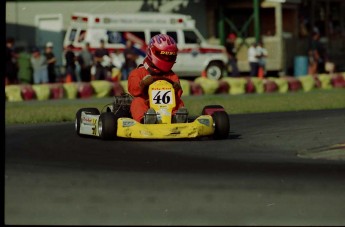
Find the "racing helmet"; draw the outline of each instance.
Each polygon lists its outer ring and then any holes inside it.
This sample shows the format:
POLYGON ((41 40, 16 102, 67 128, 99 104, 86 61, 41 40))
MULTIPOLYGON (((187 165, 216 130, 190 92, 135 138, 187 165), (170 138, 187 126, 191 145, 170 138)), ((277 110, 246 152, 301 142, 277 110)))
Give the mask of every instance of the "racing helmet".
POLYGON ((156 67, 163 72, 169 72, 175 63, 177 55, 178 50, 177 45, 174 39, 168 35, 164 34, 159 34, 152 37, 148 45, 146 55, 147 53, 147 59, 156 67))

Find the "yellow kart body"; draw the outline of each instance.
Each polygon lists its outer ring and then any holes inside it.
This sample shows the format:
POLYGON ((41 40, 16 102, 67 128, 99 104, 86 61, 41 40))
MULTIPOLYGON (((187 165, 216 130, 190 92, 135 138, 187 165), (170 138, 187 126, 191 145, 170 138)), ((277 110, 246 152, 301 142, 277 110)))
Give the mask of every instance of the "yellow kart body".
POLYGON ((119 118, 118 121, 117 136, 126 138, 147 139, 173 139, 190 138, 194 138, 202 136, 212 135, 214 131, 213 124, 213 120, 211 116, 207 115, 202 115, 192 122, 188 123, 161 124, 142 124, 130 118, 119 118))

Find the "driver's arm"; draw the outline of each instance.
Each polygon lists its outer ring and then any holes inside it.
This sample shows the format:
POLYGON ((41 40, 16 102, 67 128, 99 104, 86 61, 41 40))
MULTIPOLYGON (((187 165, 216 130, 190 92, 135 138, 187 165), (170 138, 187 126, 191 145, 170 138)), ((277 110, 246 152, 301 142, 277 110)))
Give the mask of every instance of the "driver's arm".
POLYGON ((132 70, 128 78, 128 91, 131 95, 135 97, 145 95, 145 90, 141 85, 143 78, 148 75, 146 70, 142 67, 143 68, 138 68, 134 70, 132 70))

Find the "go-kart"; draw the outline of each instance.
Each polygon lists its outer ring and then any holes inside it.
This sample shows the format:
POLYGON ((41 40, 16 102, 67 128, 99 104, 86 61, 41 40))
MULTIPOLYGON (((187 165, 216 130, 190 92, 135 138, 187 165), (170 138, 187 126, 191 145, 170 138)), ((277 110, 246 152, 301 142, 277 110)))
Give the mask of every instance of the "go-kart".
POLYGON ((150 108, 155 109, 157 120, 155 124, 147 124, 141 123, 131 118, 130 107, 133 97, 126 93, 120 96, 114 96, 114 100, 112 103, 105 105, 101 111, 96 108, 82 108, 77 111, 75 119, 75 131, 80 136, 92 136, 99 137, 106 140, 118 138, 147 139, 175 139, 192 138, 210 136, 216 139, 224 139, 228 137, 230 126, 229 116, 221 105, 207 105, 202 110, 202 114, 194 119, 188 117, 185 123, 175 123, 172 119, 173 115, 172 111, 176 104, 175 99, 175 91, 171 83, 165 80, 157 80, 150 85, 148 89, 149 95, 149 100, 150 108))

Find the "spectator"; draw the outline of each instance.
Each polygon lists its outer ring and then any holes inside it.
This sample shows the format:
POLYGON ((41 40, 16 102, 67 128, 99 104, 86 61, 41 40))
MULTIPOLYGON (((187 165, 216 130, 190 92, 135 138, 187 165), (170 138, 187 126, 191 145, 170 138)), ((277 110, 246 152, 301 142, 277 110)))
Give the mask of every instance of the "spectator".
POLYGON ((53 52, 53 43, 51 42, 47 42, 46 47, 45 45, 45 50, 44 54, 47 60, 48 66, 48 75, 49 83, 55 83, 56 81, 56 77, 55 68, 56 60, 55 56, 53 52))
POLYGON ((119 49, 117 49, 111 54, 112 64, 113 66, 119 69, 121 69, 125 61, 124 55, 121 53, 119 49))
POLYGON ((91 68, 93 64, 93 56, 90 50, 90 45, 89 43, 85 43, 85 45, 78 57, 78 62, 80 66, 80 75, 81 81, 86 82, 90 82, 91 78, 91 68))
POLYGON ((14 38, 10 38, 12 37, 6 39, 6 67, 5 84, 16 84, 18 83, 17 72, 18 70, 17 65, 17 61, 16 57, 17 57, 14 50, 14 46, 15 42, 14 38))
POLYGON ((36 47, 34 47, 32 52, 31 59, 31 63, 33 70, 33 80, 34 84, 48 83, 49 80, 48 77, 47 60, 45 56, 41 54, 40 50, 36 47))
POLYGON ((105 47, 105 42, 104 40, 100 40, 100 47, 95 51, 94 58, 96 70, 95 71, 95 80, 103 80, 107 78, 107 69, 105 65, 107 63, 103 61, 105 60, 103 59, 108 59, 109 57, 109 53, 107 49, 105 47), (106 56, 108 57, 105 57, 106 56))
POLYGON ((259 55, 257 49, 257 44, 255 41, 250 47, 248 50, 248 60, 250 68, 250 75, 251 77, 255 77, 258 76, 259 62, 259 58, 258 60, 259 55))
POLYGON ((239 76, 239 72, 237 63, 237 59, 236 55, 237 51, 235 46, 236 36, 234 33, 230 33, 228 36, 225 44, 226 50, 228 57, 228 64, 231 68, 231 76, 235 76, 233 77, 239 76))
POLYGON ((311 41, 310 41, 308 53, 309 59, 308 73, 312 75, 315 74, 324 72, 324 67, 326 59, 325 49, 324 48, 320 41, 320 36, 319 32, 315 31, 314 31, 312 35, 311 41))
POLYGON ((259 57, 259 77, 262 78, 266 76, 266 60, 268 56, 268 52, 264 45, 262 41, 261 40, 258 44, 257 49, 259 57))
POLYGON ((125 59, 124 60, 124 55, 118 49, 114 49, 116 50, 112 53, 111 54, 112 64, 113 68, 112 69, 112 79, 113 81, 117 81, 121 80, 121 69, 124 63, 125 59))
POLYGON ((122 80, 127 80, 130 72, 137 67, 137 65, 136 61, 138 57, 137 51, 136 50, 132 41, 128 40, 127 39, 126 46, 126 47, 123 53, 125 61, 124 62, 121 72, 122 76, 122 80))
POLYGON ((73 82, 77 81, 76 72, 76 65, 75 60, 76 62, 76 57, 73 51, 73 45, 71 44, 67 46, 67 50, 65 54, 66 66, 66 81, 73 81, 73 82))
POLYGON ((29 52, 23 47, 22 46, 17 48, 18 64, 18 78, 20 83, 23 84, 32 84, 33 82, 32 68, 31 61, 31 56, 29 52))

